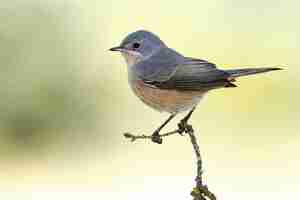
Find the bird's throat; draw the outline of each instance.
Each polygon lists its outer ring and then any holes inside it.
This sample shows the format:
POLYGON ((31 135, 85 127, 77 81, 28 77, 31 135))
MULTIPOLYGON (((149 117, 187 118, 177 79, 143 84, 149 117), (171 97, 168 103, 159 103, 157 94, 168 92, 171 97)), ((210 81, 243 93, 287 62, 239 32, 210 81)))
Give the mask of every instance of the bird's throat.
POLYGON ((141 57, 141 55, 130 53, 126 52, 122 52, 122 54, 125 59, 126 63, 129 66, 127 67, 131 67, 136 64, 142 60, 141 57))

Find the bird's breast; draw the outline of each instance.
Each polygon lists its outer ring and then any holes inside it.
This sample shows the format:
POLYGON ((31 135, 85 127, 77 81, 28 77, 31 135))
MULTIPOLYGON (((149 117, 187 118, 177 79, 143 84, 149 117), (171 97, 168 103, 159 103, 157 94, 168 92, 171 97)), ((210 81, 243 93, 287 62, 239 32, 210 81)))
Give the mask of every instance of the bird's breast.
POLYGON ((176 113, 188 110, 197 105, 205 93, 204 91, 184 91, 165 89, 160 89, 146 84, 141 80, 130 80, 130 84, 136 96, 138 96, 144 103, 158 111, 163 111, 171 113, 176 113))

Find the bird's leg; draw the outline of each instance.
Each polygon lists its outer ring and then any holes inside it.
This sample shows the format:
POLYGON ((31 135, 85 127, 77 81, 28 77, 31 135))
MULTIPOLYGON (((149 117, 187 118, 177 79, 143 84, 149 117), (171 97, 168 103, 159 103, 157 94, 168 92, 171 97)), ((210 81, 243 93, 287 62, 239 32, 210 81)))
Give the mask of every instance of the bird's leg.
POLYGON ((178 133, 182 135, 185 131, 186 133, 193 130, 192 126, 188 124, 188 120, 189 120, 196 107, 193 107, 186 116, 182 119, 178 125, 179 131, 178 129, 178 133))
POLYGON ((175 114, 172 114, 166 121, 155 130, 151 137, 152 142, 160 144, 162 144, 162 139, 160 135, 159 134, 159 133, 163 127, 169 123, 175 116, 175 114))

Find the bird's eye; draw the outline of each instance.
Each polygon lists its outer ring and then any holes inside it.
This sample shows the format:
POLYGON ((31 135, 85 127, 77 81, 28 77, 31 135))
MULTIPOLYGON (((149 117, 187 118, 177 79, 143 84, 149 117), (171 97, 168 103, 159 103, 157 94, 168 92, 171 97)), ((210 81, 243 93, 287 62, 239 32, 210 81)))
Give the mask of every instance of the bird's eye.
POLYGON ((133 47, 134 49, 138 49, 140 46, 140 44, 136 42, 137 43, 133 43, 133 47))

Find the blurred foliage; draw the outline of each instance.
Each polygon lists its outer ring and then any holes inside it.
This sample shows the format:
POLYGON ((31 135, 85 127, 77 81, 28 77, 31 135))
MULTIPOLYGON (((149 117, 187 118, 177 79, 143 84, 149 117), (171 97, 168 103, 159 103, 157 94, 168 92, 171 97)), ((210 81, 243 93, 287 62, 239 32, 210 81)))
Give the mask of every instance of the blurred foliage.
POLYGON ((75 44, 78 42, 68 25, 68 13, 72 7, 64 10, 53 7, 48 7, 39 3, 26 3, 28 4, 12 3, 0 8, 0 64, 1 68, 0 79, 0 94, 1 98, 0 105, 0 132, 1 150, 6 151, 10 148, 19 151, 26 151, 27 148, 42 148, 50 142, 53 132, 58 132, 62 133, 66 130, 80 128, 92 120, 96 110, 90 98, 85 98, 82 91, 87 89, 80 84, 80 75, 79 70, 81 53, 75 44))

